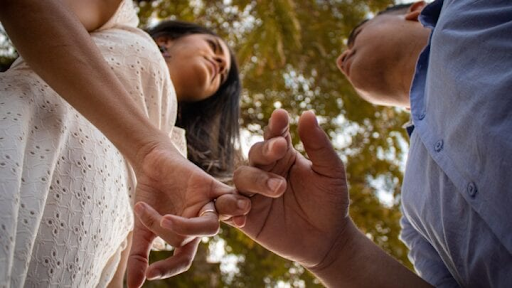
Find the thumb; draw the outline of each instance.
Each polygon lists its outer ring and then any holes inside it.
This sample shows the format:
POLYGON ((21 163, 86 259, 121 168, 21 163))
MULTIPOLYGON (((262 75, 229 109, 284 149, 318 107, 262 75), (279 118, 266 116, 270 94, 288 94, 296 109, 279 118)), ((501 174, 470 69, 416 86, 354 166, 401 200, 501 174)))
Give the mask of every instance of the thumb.
POLYGON ((156 236, 142 224, 139 219, 135 219, 135 224, 133 232, 132 246, 129 255, 127 267, 127 283, 128 287, 133 288, 141 287, 145 280, 146 271, 149 264, 149 254, 152 243, 156 236))
POLYGON ((315 114, 311 111, 306 111, 300 116, 298 128, 300 138, 303 143, 306 152, 309 158, 312 162, 312 168, 315 172, 328 177, 338 178, 346 176, 345 175, 343 163, 334 149, 328 137, 318 124, 315 114))

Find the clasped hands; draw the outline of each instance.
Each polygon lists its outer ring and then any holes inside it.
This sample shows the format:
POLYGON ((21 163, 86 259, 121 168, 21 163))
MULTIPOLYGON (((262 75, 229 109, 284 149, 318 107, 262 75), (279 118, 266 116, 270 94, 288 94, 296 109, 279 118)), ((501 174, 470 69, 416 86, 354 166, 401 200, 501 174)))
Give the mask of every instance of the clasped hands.
POLYGON ((332 249, 342 249, 346 228, 352 223, 348 215, 349 198, 343 163, 334 150, 325 132, 319 126, 313 112, 304 112, 299 121, 298 133, 309 158, 304 157, 293 148, 289 132, 288 115, 285 110, 275 110, 264 133, 264 141, 254 144, 249 153, 249 165, 240 167, 235 171, 233 179, 236 189, 218 182, 198 168, 188 166, 184 158, 181 166, 189 168, 178 171, 172 167, 164 167, 165 152, 159 151, 150 162, 161 170, 146 179, 139 180, 137 191, 135 210, 137 214, 133 242, 128 264, 128 287, 140 287, 145 279, 163 279, 186 271, 190 266, 198 246, 200 237, 215 235, 219 228, 219 219, 242 230, 248 236, 266 248, 283 257, 296 262, 313 271, 322 269, 332 261, 329 256, 339 254, 332 249), (171 245, 176 248, 172 257, 152 264, 148 268, 148 256, 151 243, 156 236, 160 236, 171 245), (187 192, 183 195, 173 195, 171 191, 181 189, 187 192), (183 180, 178 184, 168 179, 172 177, 183 180), (161 193, 171 195, 168 199, 158 198, 161 193), (167 178, 167 184, 153 183, 167 178))

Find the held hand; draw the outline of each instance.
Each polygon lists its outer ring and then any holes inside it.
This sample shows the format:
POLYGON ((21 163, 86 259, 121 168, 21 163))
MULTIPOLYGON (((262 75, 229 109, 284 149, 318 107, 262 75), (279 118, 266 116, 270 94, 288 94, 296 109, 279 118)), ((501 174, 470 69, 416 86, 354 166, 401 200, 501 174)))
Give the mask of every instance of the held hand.
POLYGON ((190 219, 170 214, 162 216, 150 206, 143 202, 140 202, 135 205, 135 211, 142 224, 153 233, 157 235, 169 243, 178 236, 183 236, 182 246, 175 248, 173 256, 167 259, 151 264, 147 270, 146 275, 149 280, 154 280, 167 278, 179 274, 188 270, 191 265, 196 253, 200 238, 195 236, 211 236, 217 234, 219 227, 219 219, 214 206, 213 202, 210 202, 201 209, 198 217, 190 219), (173 232, 169 232, 172 228, 173 232))
MULTIPOLYGON (((187 271, 192 263, 198 246, 200 237, 217 235, 219 228, 219 217, 215 208, 214 202, 210 202, 201 208, 198 216, 190 218, 169 214, 162 216, 150 206, 143 202, 140 202, 135 205, 135 211, 137 216, 141 223, 155 235, 160 237, 169 243, 177 237, 183 237, 182 246, 176 246, 173 256, 165 260, 159 261, 150 265, 146 273, 148 280, 154 280, 167 278, 181 273, 187 271)), ((224 206, 227 212, 232 218, 232 223, 238 227, 243 227, 245 220, 245 215, 250 211, 250 200, 242 196, 234 194, 225 194, 221 196, 226 202, 224 206)))
MULTIPOLYGON (((251 210, 246 216, 246 223, 241 225, 238 217, 228 218, 232 216, 242 215, 235 209, 235 199, 231 194, 220 196, 215 203, 217 210, 227 218, 227 223, 239 228, 250 237, 268 249, 288 259, 296 261, 308 268, 319 268, 331 260, 326 256, 342 244, 344 231, 351 223, 348 216, 348 195, 344 167, 325 134, 317 124, 315 116, 309 112, 304 113, 299 122, 299 133, 311 162, 292 148, 288 127, 288 114, 283 110, 275 111, 265 132, 265 141, 255 144, 250 150, 249 159, 252 166, 243 166, 235 171, 234 182, 238 190, 251 198, 251 210)), ((186 228, 192 235, 209 235, 206 228, 190 221, 180 222, 165 228, 170 232, 184 231, 186 228)))
MULTIPOLYGON (((135 195, 135 203, 143 202, 149 205, 137 204, 138 211, 144 210, 149 211, 149 209, 139 209, 151 206, 156 214, 172 214, 182 216, 187 218, 199 215, 201 209, 212 200, 224 194, 234 192, 233 188, 219 182, 183 157, 178 153, 172 144, 165 143, 153 148, 150 152, 145 154, 140 163, 135 169, 138 183, 135 195)), ((193 260, 198 242, 193 237, 186 237, 176 233, 167 233, 164 238, 158 230, 152 229, 153 225, 144 226, 137 217, 133 233, 133 241, 127 268, 129 287, 140 287, 143 283, 147 273, 152 278, 159 278, 168 277, 182 272, 188 268, 187 259, 193 260), (160 271, 156 269, 148 271, 148 256, 152 242, 156 236, 157 232, 166 242, 175 247, 183 247, 176 250, 175 255, 178 259, 167 261, 168 266, 173 266, 167 271, 160 271)), ((209 232, 216 232, 218 228, 218 220, 206 225, 209 232)))
MULTIPOLYGON (((306 159, 292 147, 288 130, 288 114, 283 110, 276 110, 272 116, 265 134, 265 141, 255 144, 251 149, 249 156, 252 167, 241 167, 235 172, 234 182, 238 190, 247 194, 260 193, 251 197, 252 207, 245 226, 241 230, 266 248, 288 259, 296 261, 308 268, 312 268, 324 265, 323 261, 329 261, 327 255, 339 246, 345 229, 350 223, 348 212, 349 198, 343 163, 334 150, 327 136, 318 125, 314 114, 306 111, 299 119, 299 134, 310 160, 306 159), (286 190, 279 198, 270 198, 259 194, 279 196, 282 192, 271 189, 268 184, 283 178, 286 180, 286 190)), ((221 213, 230 200, 221 196, 216 203, 217 208, 221 213)))
MULTIPOLYGON (((265 141, 254 145, 249 154, 251 166, 240 167, 235 173, 234 182, 239 192, 251 197, 252 207, 246 218, 245 226, 239 228, 250 237, 268 249, 285 258, 298 262, 313 273, 328 287, 430 287, 427 283, 384 252, 362 233, 357 228, 348 216, 349 199, 344 167, 326 135, 318 125, 312 112, 304 112, 299 121, 299 134, 310 160, 299 154, 291 145, 288 130, 288 114, 282 110, 277 110, 273 114, 265 134, 265 141)), ((238 215, 234 209, 232 196, 221 195, 215 202, 215 207, 221 214, 238 215)), ((184 230, 183 228, 197 226, 191 222, 183 223, 167 228, 168 232, 184 230)), ((197 228, 194 235, 207 234, 206 229, 197 228)))

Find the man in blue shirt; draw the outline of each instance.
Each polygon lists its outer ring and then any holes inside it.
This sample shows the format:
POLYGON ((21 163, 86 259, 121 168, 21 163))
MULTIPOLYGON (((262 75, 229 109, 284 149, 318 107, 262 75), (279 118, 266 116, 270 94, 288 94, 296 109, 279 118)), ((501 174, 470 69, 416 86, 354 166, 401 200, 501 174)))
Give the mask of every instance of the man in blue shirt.
MULTIPOLYGON (((252 197, 252 209, 242 230, 265 247, 288 259, 296 261, 311 271, 326 285, 332 287, 423 287, 429 284, 439 287, 507 287, 512 285, 512 216, 508 212, 512 204, 512 118, 512 6, 506 1, 471 1, 437 0, 425 7, 425 2, 413 3, 407 11, 393 10, 379 15, 357 27, 349 38, 348 49, 338 60, 339 67, 363 98, 375 104, 406 107, 411 110, 412 124, 408 127, 411 143, 402 192, 403 216, 401 237, 411 250, 410 256, 421 279, 412 273, 380 249, 356 228, 348 215, 349 197, 343 164, 311 112, 304 112, 299 121, 299 133, 309 160, 293 149, 288 131, 288 114, 282 110, 275 111, 265 132, 264 141, 253 146, 249 155, 251 165, 238 168, 233 181, 240 191, 252 197)), ((229 211, 229 204, 220 197, 215 204, 219 212, 229 211)))
MULTIPOLYGON (((403 29, 396 35, 383 32, 388 22, 379 16, 355 29, 349 40, 349 49, 340 56, 337 63, 361 96, 372 103, 410 108, 412 123, 408 128, 411 133, 411 144, 402 191, 402 239, 410 248, 410 257, 420 275, 434 286, 452 286, 501 287, 512 284, 512 217, 506 212, 512 203, 512 185, 507 181, 512 172, 512 55, 512 4, 503 1, 490 4, 486 1, 435 1, 421 12, 418 19, 425 28, 403 29), (418 49, 427 30, 432 32, 430 41, 421 54, 418 49), (373 60, 383 56, 377 47, 391 48, 394 44, 395 49, 386 49, 384 64, 373 60), (419 57, 414 73, 408 65, 413 62, 406 56, 419 57), (404 83, 411 83, 408 78, 413 76, 411 91, 404 83), (386 35, 387 40, 379 40, 375 34, 386 35), (403 48, 407 41, 399 41, 405 37, 410 40, 407 49, 403 48), (384 79, 378 84, 372 82, 384 79), (387 67, 382 69, 369 67, 387 67)), ((403 20, 415 21, 418 17, 408 11, 403 20)), ((410 11, 420 10, 424 3, 414 3, 410 11)))
MULTIPOLYGON (((403 216, 401 237, 411 250, 410 256, 419 275, 430 284, 439 287, 504 287, 512 285, 512 217, 508 210, 512 203, 512 133, 512 5, 506 1, 461 1, 437 0, 426 7, 422 2, 413 4, 405 15, 397 11, 382 14, 356 28, 349 39, 348 50, 339 57, 338 64, 360 95, 372 103, 410 108, 412 117, 410 150, 402 190, 403 216)), ((315 225, 316 216, 307 213, 308 205, 317 204, 315 213, 326 218, 344 216, 343 201, 336 201, 341 194, 318 194, 317 190, 328 190, 328 179, 293 178, 293 173, 310 172, 310 178, 319 176, 343 178, 343 173, 336 174, 333 151, 324 152, 324 156, 317 156, 318 151, 332 149, 319 134, 310 114, 302 115, 299 132, 311 162, 310 170, 300 164, 299 154, 293 162, 287 159, 292 152, 276 155, 265 155, 266 146, 279 146, 279 135, 287 135, 285 118, 278 112, 271 120, 266 135, 267 142, 254 146, 250 157, 254 165, 272 171, 287 178, 288 189, 283 196, 260 208, 258 204, 264 200, 253 198, 253 207, 243 231, 270 249, 307 267, 329 286, 352 283, 358 286, 396 284, 408 276, 376 253, 350 230, 351 225, 330 220, 333 226, 315 225), (309 195, 329 199, 336 205, 300 198, 300 188, 307 188, 309 195), (306 256, 316 249, 317 255, 326 255, 319 263, 306 256), (277 245, 286 234, 294 240, 282 246, 277 245), (300 213, 289 213, 291 202, 297 203, 300 213), (302 234, 289 232, 294 224, 303 229, 302 234), (286 204, 279 214, 273 212, 277 203, 286 204), (334 248, 323 254, 324 244, 334 248), (280 202, 288 193, 296 196, 280 202), (336 240, 330 241, 333 233, 340 233, 336 240), (361 251, 349 253, 347 246, 361 251), (334 226, 345 227, 341 233, 334 226), (335 206, 342 211, 334 215, 335 206), (305 235, 311 235, 313 239, 304 239, 305 235), (314 227, 321 232, 316 236, 314 227), (273 228, 282 230, 279 234, 273 228)), ((257 191, 248 180, 239 171, 235 181, 240 190, 257 191)))

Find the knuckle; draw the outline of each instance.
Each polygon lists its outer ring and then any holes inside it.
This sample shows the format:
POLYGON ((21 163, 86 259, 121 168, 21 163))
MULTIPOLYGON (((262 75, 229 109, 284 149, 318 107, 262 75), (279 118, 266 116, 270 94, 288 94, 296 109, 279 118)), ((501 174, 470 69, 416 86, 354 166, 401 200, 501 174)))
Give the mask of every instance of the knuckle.
POLYGON ((181 247, 185 244, 186 240, 186 238, 182 236, 177 236, 173 237, 168 237, 171 238, 165 241, 169 242, 167 243, 174 247, 181 247))
POLYGON ((147 264, 149 263, 147 258, 141 255, 137 254, 133 254, 129 257, 132 263, 133 262, 140 264, 147 264))
POLYGON ((187 271, 191 268, 193 261, 193 257, 189 256, 185 256, 187 257, 184 257, 183 262, 184 271, 183 272, 187 271))
POLYGON ((234 171, 233 176, 233 181, 235 181, 236 182, 243 173, 243 166, 242 166, 240 167, 239 167, 234 171))
POLYGON ((144 215, 141 219, 147 227, 151 227, 151 228, 155 227, 156 223, 156 220, 148 214, 144 214, 144 215))
POLYGON ((263 173, 258 173, 258 174, 253 177, 255 177, 254 180, 259 185, 264 188, 268 187, 266 183, 269 177, 265 173, 261 172, 263 173))

